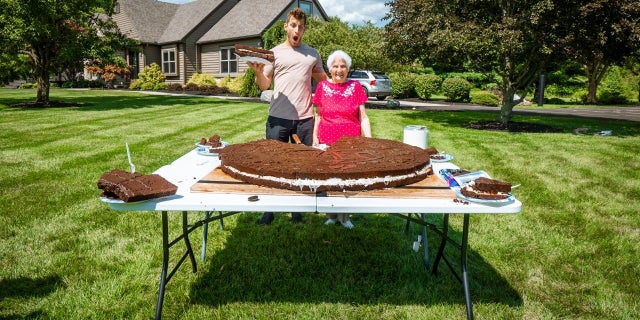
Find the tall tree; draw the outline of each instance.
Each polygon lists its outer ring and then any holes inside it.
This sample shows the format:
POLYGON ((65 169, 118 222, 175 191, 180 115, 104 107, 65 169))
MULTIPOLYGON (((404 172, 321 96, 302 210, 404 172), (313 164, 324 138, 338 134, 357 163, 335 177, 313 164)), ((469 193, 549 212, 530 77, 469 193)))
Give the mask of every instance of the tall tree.
POLYGON ((65 58, 72 54, 87 52, 89 47, 100 41, 97 29, 100 24, 97 13, 109 14, 114 6, 114 0, 0 0, 0 45, 6 53, 13 54, 21 53, 26 54, 29 58, 37 84, 37 93, 36 102, 45 105, 49 105, 50 74, 65 58))
POLYGON ((623 64, 626 57, 640 50, 640 3, 636 0, 582 0, 572 9, 571 18, 565 21, 571 24, 570 33, 562 40, 565 47, 565 52, 571 57, 583 65, 584 71, 588 79, 588 88, 587 103, 592 104, 597 103, 597 88, 610 66, 623 64))
POLYGON ((551 60, 561 57, 559 40, 567 35, 567 31, 561 21, 567 9, 550 0, 500 1, 477 0, 465 1, 408 0, 397 0, 386 3, 391 8, 385 18, 390 21, 385 27, 385 41, 388 52, 395 58, 409 62, 420 60, 424 65, 451 70, 467 70, 497 75, 496 80, 503 95, 500 116, 500 121, 507 123, 512 118, 512 110, 516 103, 513 98, 516 93, 524 97, 527 89, 537 79, 539 74, 551 60))

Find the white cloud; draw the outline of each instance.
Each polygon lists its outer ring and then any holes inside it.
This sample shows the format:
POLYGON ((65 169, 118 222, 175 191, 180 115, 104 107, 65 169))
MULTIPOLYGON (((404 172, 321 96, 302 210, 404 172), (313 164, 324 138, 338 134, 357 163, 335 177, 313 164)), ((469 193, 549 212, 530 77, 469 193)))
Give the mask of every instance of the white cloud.
POLYGON ((330 16, 336 16, 346 23, 360 25, 370 20, 375 26, 384 26, 389 21, 381 19, 387 14, 389 8, 384 4, 389 0, 319 0, 326 13, 330 16))
MULTIPOLYGON (((388 7, 384 3, 390 0, 318 0, 326 12, 328 16, 336 16, 346 23, 360 25, 370 20, 375 25, 381 27, 385 25, 388 21, 382 19, 388 11, 388 7)), ((173 3, 184 3, 194 1, 192 0, 161 0, 161 1, 173 3)))

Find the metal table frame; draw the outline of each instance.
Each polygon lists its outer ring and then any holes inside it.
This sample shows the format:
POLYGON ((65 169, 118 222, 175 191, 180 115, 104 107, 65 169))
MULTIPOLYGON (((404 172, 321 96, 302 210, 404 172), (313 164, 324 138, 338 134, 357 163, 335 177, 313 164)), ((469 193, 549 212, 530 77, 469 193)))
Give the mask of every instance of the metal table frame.
MULTIPOLYGON (((209 222, 218 221, 222 229, 224 218, 243 212, 310 212, 335 213, 348 212, 353 214, 378 213, 387 213, 404 219, 408 222, 405 229, 408 233, 410 223, 421 225, 425 267, 435 275, 438 271, 439 263, 443 261, 463 286, 466 306, 467 319, 473 319, 473 314, 467 268, 467 252, 470 214, 499 214, 520 213, 521 203, 517 200, 505 205, 487 205, 472 203, 453 202, 452 199, 409 199, 328 197, 324 195, 304 195, 294 196, 268 195, 260 196, 260 201, 254 202, 248 200, 246 195, 191 193, 190 188, 199 178, 204 176, 219 165, 219 159, 212 157, 200 156, 191 151, 169 165, 161 168, 155 172, 178 186, 178 193, 174 196, 135 203, 125 203, 109 202, 110 207, 115 210, 126 211, 160 211, 162 216, 162 242, 163 258, 155 317, 161 319, 166 286, 175 273, 188 258, 192 267, 192 272, 197 272, 197 263, 189 235, 198 228, 203 227, 203 239, 200 258, 204 261, 209 222), (448 236, 450 214, 463 214, 462 237, 460 243, 448 236), (181 233, 170 241, 169 228, 169 212, 182 212, 181 233), (440 243, 432 267, 429 262, 427 228, 440 236, 440 243), (444 253, 447 244, 457 249, 460 253, 460 268, 459 273, 444 253), (169 268, 170 249, 183 242, 186 248, 182 256, 173 267, 169 268), (426 221, 426 214, 442 214, 444 218, 441 228, 426 221), (189 211, 204 212, 203 218, 189 225, 188 216, 189 211)), ((448 163, 434 164, 434 173, 444 167, 457 168, 452 164, 448 163)))

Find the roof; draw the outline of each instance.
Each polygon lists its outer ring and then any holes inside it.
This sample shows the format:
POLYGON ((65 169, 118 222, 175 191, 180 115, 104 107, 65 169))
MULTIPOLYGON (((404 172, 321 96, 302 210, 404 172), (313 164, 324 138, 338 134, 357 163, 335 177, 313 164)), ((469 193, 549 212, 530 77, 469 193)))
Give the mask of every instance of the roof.
MULTIPOLYGON (((219 10, 224 3, 231 1, 237 3, 196 42, 203 43, 227 40, 258 37, 278 19, 285 14, 287 9, 295 4, 297 0, 198 0, 182 4, 174 4, 156 0, 118 0, 120 11, 114 18, 124 34, 143 43, 162 44, 182 42, 199 26, 219 10)), ((314 4, 320 9, 320 15, 326 19, 326 14, 318 2, 314 0, 314 4)))
MULTIPOLYGON (((180 5, 179 5, 177 10, 164 30, 162 36, 158 38, 158 43, 179 42, 183 40, 186 36, 202 22, 220 6, 225 0, 198 0, 180 5)), ((246 1, 240 1, 241 3, 246 1)))
POLYGON ((212 42, 230 39, 235 39, 259 36, 265 30, 275 21, 281 16, 294 0, 272 0, 268 1, 260 0, 242 0, 236 5, 217 23, 196 42, 203 43, 212 42))
POLYGON ((126 16, 126 19, 134 29, 130 30, 120 30, 124 33, 131 37, 144 43, 156 43, 166 29, 166 23, 174 14, 179 9, 180 5, 153 0, 118 0, 120 7, 120 13, 126 16), (146 17, 141 20, 140 17, 146 17))

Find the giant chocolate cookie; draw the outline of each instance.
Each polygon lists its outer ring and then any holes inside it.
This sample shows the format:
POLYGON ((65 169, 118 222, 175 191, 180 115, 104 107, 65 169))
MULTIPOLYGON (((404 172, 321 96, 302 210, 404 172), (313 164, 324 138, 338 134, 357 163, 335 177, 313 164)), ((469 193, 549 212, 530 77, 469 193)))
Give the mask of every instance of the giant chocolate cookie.
POLYGON ((325 151, 304 145, 286 143, 275 140, 261 140, 228 146, 221 150, 219 156, 222 161, 221 169, 232 177, 253 184, 291 190, 310 191, 356 191, 389 188, 414 183, 422 180, 431 174, 430 155, 438 152, 434 149, 423 149, 392 140, 360 137, 343 137, 325 151))

